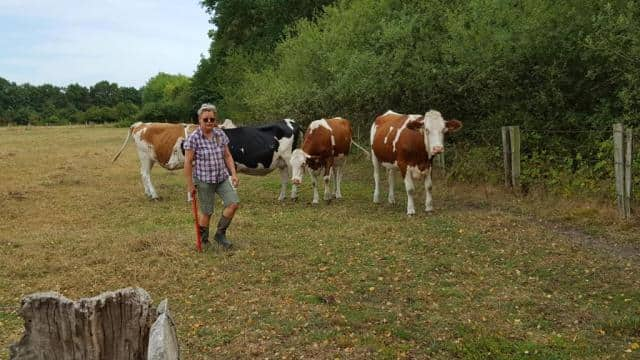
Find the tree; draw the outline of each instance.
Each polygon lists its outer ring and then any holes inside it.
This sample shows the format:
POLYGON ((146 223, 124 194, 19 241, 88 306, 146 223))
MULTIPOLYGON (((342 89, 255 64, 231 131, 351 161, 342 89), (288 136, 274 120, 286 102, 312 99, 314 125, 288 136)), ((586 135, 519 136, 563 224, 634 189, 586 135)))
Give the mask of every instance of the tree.
POLYGON ((120 94, 119 97, 119 103, 130 103, 134 104, 138 106, 142 104, 142 97, 140 91, 133 87, 122 87, 118 89, 120 94))
POLYGON ((66 87, 64 92, 68 103, 72 105, 80 111, 86 111, 91 104, 90 100, 89 91, 87 88, 76 83, 77 84, 71 84, 66 87))
POLYGON ((137 119, 145 121, 165 121, 176 122, 189 120, 192 109, 191 79, 183 75, 174 75, 161 72, 155 76, 148 80, 142 90, 142 95, 143 105, 140 113, 137 119))
POLYGON ((106 106, 108 107, 116 105, 120 99, 120 94, 119 89, 117 83, 111 83, 107 81, 101 81, 90 87, 89 92, 89 96, 91 100, 91 104, 95 106, 106 106))
POLYGON ((208 34, 212 39, 208 58, 202 58, 193 77, 193 93, 192 102, 199 103, 206 99, 219 103, 225 96, 232 98, 236 95, 234 90, 238 81, 243 81, 244 76, 233 69, 228 69, 227 65, 233 66, 232 62, 240 58, 244 65, 250 65, 252 70, 258 71, 271 64, 272 51, 278 42, 284 39, 291 26, 300 19, 313 19, 322 14, 324 6, 334 3, 337 0, 272 0, 264 1, 242 0, 205 0, 201 2, 208 13, 212 15, 211 23, 216 27, 208 34))

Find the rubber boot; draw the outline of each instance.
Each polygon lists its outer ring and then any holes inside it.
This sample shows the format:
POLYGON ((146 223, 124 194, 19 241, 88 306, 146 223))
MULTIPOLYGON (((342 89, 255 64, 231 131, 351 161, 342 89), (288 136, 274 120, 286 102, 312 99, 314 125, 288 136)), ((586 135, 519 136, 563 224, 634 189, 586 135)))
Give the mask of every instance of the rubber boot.
POLYGON ((222 214, 218 223, 216 232, 214 237, 216 241, 226 250, 230 249, 233 244, 226 239, 226 231, 228 227, 231 222, 231 219, 227 218, 222 214))
POLYGON ((205 251, 209 249, 210 247, 210 243, 208 238, 209 236, 209 227, 199 225, 199 230, 201 238, 203 250, 205 251))

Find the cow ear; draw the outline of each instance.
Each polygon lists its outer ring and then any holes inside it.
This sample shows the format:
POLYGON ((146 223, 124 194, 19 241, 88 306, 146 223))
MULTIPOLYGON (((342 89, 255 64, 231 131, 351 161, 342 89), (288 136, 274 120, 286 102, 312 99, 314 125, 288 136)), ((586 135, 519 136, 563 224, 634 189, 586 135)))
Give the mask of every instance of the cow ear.
POLYGON ((462 122, 456 119, 452 119, 447 121, 446 120, 446 124, 447 132, 455 132, 461 129, 462 127, 462 122))
POLYGON ((424 126, 424 117, 420 117, 409 121, 407 124, 407 128, 408 128, 412 130, 418 130, 424 126))

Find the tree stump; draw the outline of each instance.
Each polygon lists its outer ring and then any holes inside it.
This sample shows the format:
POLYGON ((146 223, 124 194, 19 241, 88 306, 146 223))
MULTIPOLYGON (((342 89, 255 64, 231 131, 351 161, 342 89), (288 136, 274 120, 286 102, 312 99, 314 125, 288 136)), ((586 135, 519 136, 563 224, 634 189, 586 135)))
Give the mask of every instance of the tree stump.
POLYGON ((127 288, 112 292, 107 292, 95 297, 74 302, 55 292, 36 293, 23 298, 20 313, 25 322, 25 332, 20 341, 10 347, 10 360, 43 360, 47 359, 66 360, 84 359, 88 360, 99 359, 109 360, 118 359, 145 360, 147 356, 150 329, 157 316, 156 310, 151 307, 151 298, 145 290, 140 288, 127 288))

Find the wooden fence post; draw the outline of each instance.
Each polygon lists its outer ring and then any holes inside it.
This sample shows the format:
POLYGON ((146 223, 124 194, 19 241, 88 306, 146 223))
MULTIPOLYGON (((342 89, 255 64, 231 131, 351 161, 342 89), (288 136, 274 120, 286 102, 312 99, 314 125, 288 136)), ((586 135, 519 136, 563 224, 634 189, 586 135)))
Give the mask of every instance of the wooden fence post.
POLYGON ((520 160, 520 133, 519 126, 508 126, 502 128, 503 156, 504 160, 505 182, 505 186, 519 189, 520 185, 520 175, 521 171, 520 160))
POLYGON ((625 132, 623 124, 617 123, 613 125, 614 153, 614 164, 616 180, 616 200, 618 211, 621 217, 628 220, 631 216, 631 203, 632 181, 631 173, 632 153, 633 148, 632 141, 632 129, 630 128, 625 132))
POLYGON ((621 217, 625 217, 624 206, 624 171, 623 160, 624 156, 623 149, 623 126, 620 122, 613 125, 614 154, 614 165, 616 180, 616 200, 618 211, 621 217))
POLYGON ((512 183, 511 182, 511 151, 509 131, 507 126, 503 126, 502 129, 503 156, 504 161, 505 187, 511 187, 512 183))
POLYGON ((626 140, 625 167, 625 197, 624 202, 625 216, 626 220, 631 219, 631 211, 632 189, 632 171, 633 145, 633 128, 627 128, 626 131, 625 142, 626 140))
POLYGON ((511 126, 509 130, 510 130, 511 159, 512 177, 512 186, 517 189, 521 188, 520 187, 520 175, 521 171, 520 160, 520 131, 519 126, 511 126))

